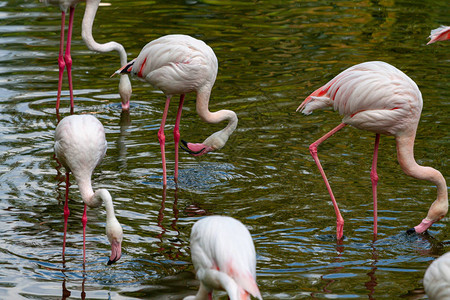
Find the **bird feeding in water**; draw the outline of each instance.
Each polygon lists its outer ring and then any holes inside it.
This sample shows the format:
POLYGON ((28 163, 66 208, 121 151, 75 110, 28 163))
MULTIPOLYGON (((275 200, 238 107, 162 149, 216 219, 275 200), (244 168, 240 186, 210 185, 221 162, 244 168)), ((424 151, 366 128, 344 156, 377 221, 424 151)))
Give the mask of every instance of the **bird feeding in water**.
POLYGON ((249 299, 251 295, 261 300, 262 298, 256 282, 256 253, 252 238, 247 228, 239 221, 231 217, 225 216, 208 216, 196 222, 192 229, 190 239, 190 245, 191 255, 197 277, 200 281, 200 287, 196 295, 185 297, 184 300, 193 300, 212 299, 213 290, 226 290, 230 300, 245 299, 249 299))
POLYGON ((64 229, 63 256, 64 258, 67 227, 67 223, 70 212, 68 206, 68 199, 69 177, 70 172, 74 175, 82 198, 84 203, 84 210, 82 219, 83 229, 83 260, 85 263, 85 241, 87 218, 87 206, 94 208, 98 207, 103 203, 106 210, 106 233, 111 246, 111 255, 107 265, 109 265, 120 259, 121 255, 121 245, 123 238, 123 230, 115 215, 112 198, 109 192, 105 189, 101 189, 93 191, 91 183, 91 179, 93 171, 101 162, 106 153, 107 145, 104 128, 100 121, 92 115, 71 115, 61 120, 57 126, 55 132, 55 143, 54 147, 56 156, 58 160, 66 169, 66 193, 64 209, 64 229))
MULTIPOLYGON (((71 111, 73 110, 74 106, 72 78, 71 38, 72 40, 73 23, 75 7, 82 0, 39 0, 44 3, 51 5, 58 5, 61 10, 61 24, 60 45, 58 61, 59 69, 58 90, 57 95, 56 110, 59 111, 62 86, 62 80, 64 69, 67 68, 69 87, 71 111), (67 10, 70 10, 66 49, 64 53, 65 21, 67 10)), ((121 65, 127 64, 127 55, 123 46, 116 42, 109 42, 104 44, 100 44, 95 41, 92 35, 92 30, 93 24, 97 10, 100 4, 100 0, 86 0, 86 8, 82 23, 82 38, 89 49, 94 51, 103 52, 117 51, 119 53, 121 65)), ((128 110, 129 106, 129 101, 132 93, 132 89, 130 81, 127 75, 123 74, 120 78, 119 87, 119 92, 122 102, 122 110, 128 110)))
POLYGON ((378 177, 376 169, 380 134, 391 135, 395 137, 397 146, 397 156, 400 166, 405 173, 413 178, 430 181, 437 187, 437 199, 433 202, 425 219, 419 225, 407 231, 410 233, 422 233, 446 215, 448 210, 448 197, 446 181, 441 173, 435 169, 418 165, 415 160, 413 148, 418 124, 423 105, 422 96, 415 82, 401 71, 388 63, 377 61, 371 61, 352 66, 339 74, 326 84, 315 91, 303 101, 297 109, 307 115, 316 109, 331 107, 344 116, 342 123, 309 146, 310 152, 319 169, 331 198, 337 218, 337 238, 342 239, 344 220, 340 213, 336 200, 320 162, 317 153, 318 146, 324 141, 347 125, 363 130, 374 132, 376 136, 371 175, 374 209, 374 237, 377 233, 377 190, 378 177))
POLYGON ((218 62, 212 48, 202 41, 186 35, 166 35, 150 42, 143 48, 138 56, 113 74, 132 74, 148 82, 155 87, 163 91, 166 96, 166 101, 158 136, 161 150, 163 170, 163 185, 167 184, 165 152, 165 140, 164 129, 170 102, 172 96, 180 94, 180 99, 174 129, 175 155, 175 181, 178 177, 178 149, 180 138, 179 126, 185 94, 192 92, 196 92, 196 110, 201 119, 208 123, 219 123, 223 121, 229 121, 225 128, 212 134, 202 143, 189 143, 181 140, 185 147, 183 149, 195 156, 203 155, 209 152, 221 149, 226 143, 229 137, 237 127, 238 119, 236 113, 230 110, 220 110, 216 112, 210 112, 208 107, 211 93, 217 74, 218 62))

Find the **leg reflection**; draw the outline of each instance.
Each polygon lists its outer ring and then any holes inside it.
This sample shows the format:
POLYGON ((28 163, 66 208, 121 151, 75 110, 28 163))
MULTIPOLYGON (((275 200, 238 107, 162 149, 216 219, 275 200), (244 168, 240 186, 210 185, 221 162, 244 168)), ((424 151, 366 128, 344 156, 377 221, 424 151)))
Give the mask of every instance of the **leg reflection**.
POLYGON ((175 189, 174 198, 173 209, 174 217, 171 224, 171 229, 174 231, 169 233, 164 224, 164 216, 166 197, 167 189, 166 191, 166 186, 163 186, 163 191, 161 205, 158 216, 158 225, 161 229, 161 233, 156 236, 160 241, 158 250, 161 254, 167 258, 172 259, 179 258, 182 254, 181 250, 183 247, 184 242, 179 238, 180 232, 177 227, 178 213, 177 205, 178 197, 178 188, 175 189), (167 244, 164 240, 164 238, 167 234, 170 247, 167 249, 167 244), (176 232, 175 236, 172 234, 176 232))
POLYGON ((376 269, 377 271, 378 255, 378 251, 375 247, 375 242, 376 238, 374 238, 374 241, 371 246, 372 246, 372 260, 370 272, 366 273, 369 277, 369 281, 368 281, 364 284, 369 292, 368 297, 368 299, 375 299, 373 298, 375 290, 375 289, 378 283, 377 284, 377 279, 375 275, 376 269))

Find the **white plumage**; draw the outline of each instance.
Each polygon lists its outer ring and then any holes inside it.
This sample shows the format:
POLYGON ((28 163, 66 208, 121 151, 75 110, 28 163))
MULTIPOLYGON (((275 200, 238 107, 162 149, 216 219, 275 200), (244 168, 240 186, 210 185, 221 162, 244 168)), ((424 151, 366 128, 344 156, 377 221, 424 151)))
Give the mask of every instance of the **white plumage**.
POLYGON ((197 277, 200 281, 200 288, 196 296, 189 296, 184 299, 206 299, 211 296, 214 289, 226 290, 231 300, 240 299, 250 299, 250 295, 262 300, 256 281, 256 255, 254 245, 250 234, 247 228, 239 221, 233 218, 224 216, 210 216, 197 221, 192 228, 191 239, 191 256, 196 271, 197 277))
MULTIPOLYGON (((112 264, 121 257, 121 245, 123 237, 123 233, 122 228, 115 215, 112 198, 109 192, 105 189, 100 189, 93 192, 91 181, 91 177, 95 167, 99 165, 105 155, 107 148, 107 143, 104 128, 100 121, 92 115, 71 115, 60 121, 55 131, 55 143, 54 147, 56 156, 58 160, 66 169, 66 188, 68 188, 69 180, 69 172, 72 172, 77 182, 79 190, 85 206, 82 219, 83 227, 83 251, 85 260, 85 230, 87 221, 86 210, 86 206, 94 208, 99 207, 103 202, 106 210, 106 232, 108 239, 111 244, 111 254, 108 264, 112 264)), ((67 232, 67 221, 69 214, 67 192, 66 194, 64 213, 65 220, 64 231, 64 238, 63 255, 64 257, 66 230, 67 232)))
POLYGON ((433 261, 428 268, 425 273, 423 281, 425 291, 430 300, 450 300, 450 251, 433 261))
POLYGON ((163 170, 163 184, 166 185, 165 140, 164 129, 171 97, 180 93, 180 100, 174 130, 175 152, 175 182, 178 177, 178 152, 180 137, 179 127, 185 94, 196 91, 196 110, 202 120, 209 123, 219 123, 223 121, 228 121, 227 127, 212 134, 202 143, 189 143, 182 141, 185 146, 184 150, 193 155, 197 156, 221 149, 226 143, 229 137, 237 127, 238 119, 236 114, 230 110, 222 110, 215 112, 210 112, 208 107, 212 88, 216 79, 218 68, 218 61, 211 47, 202 41, 186 35, 166 35, 148 43, 141 51, 138 57, 117 71, 118 74, 132 74, 148 82, 158 89, 162 90, 167 97, 160 128, 158 134, 161 149, 163 170))
POLYGON ((218 62, 213 50, 206 44, 202 41, 186 35, 168 35, 159 38, 148 43, 141 51, 139 55, 134 61, 131 74, 140 77, 159 89, 163 91, 165 95, 170 96, 184 94, 202 89, 207 89, 211 90, 217 76, 218 62))
POLYGON ((313 93, 301 104, 300 109, 305 114, 310 114, 313 110, 331 106, 344 117, 342 122, 357 128, 383 134, 395 135, 407 130, 417 127, 423 105, 422 96, 415 82, 401 71, 393 66, 384 62, 374 61, 359 64, 346 69, 313 93))
POLYGON ((314 110, 331 106, 343 116, 342 123, 312 144, 309 148, 322 176, 333 203, 337 220, 337 239, 342 238, 344 221, 341 215, 336 201, 317 154, 317 149, 320 144, 347 125, 376 133, 375 146, 371 174, 374 209, 374 235, 377 235, 377 190, 378 176, 376 171, 380 134, 392 135, 396 137, 397 147, 397 155, 400 166, 406 174, 415 178, 430 181, 437 187, 437 198, 430 207, 427 217, 417 226, 407 232, 421 233, 428 229, 432 224, 445 216, 448 210, 448 193, 445 179, 440 172, 432 168, 418 165, 414 158, 414 142, 423 104, 422 96, 415 82, 402 72, 393 66, 384 62, 376 61, 370 61, 353 66, 343 71, 326 84, 315 91, 302 102, 297 110, 301 110, 305 114, 309 114, 314 110))

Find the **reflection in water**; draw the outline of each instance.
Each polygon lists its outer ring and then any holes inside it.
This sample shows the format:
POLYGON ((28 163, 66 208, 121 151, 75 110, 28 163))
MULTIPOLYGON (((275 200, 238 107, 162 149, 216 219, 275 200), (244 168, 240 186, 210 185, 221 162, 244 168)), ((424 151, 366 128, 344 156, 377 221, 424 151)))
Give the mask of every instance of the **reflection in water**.
POLYGON ((375 275, 375 273, 377 269, 378 256, 378 252, 375 247, 375 241, 371 244, 372 250, 371 267, 369 272, 366 274, 369 276, 370 280, 365 283, 365 286, 369 292, 368 296, 370 300, 371 299, 374 299, 373 294, 374 296, 375 288, 377 285, 377 279, 375 275))
MULTIPOLYGON (((342 261, 342 257, 344 250, 343 241, 344 240, 341 239, 337 240, 337 242, 336 249, 338 253, 337 257, 333 259, 331 264, 336 266, 331 268, 327 268, 327 272, 319 277, 324 284, 322 288, 322 291, 327 294, 332 294, 333 292, 331 288, 331 285, 337 281, 332 277, 334 276, 329 276, 330 274, 334 274, 342 272, 344 270, 344 266, 342 265, 343 259, 342 261)), ((310 295, 315 299, 317 299, 317 294, 318 293, 314 292, 310 295)))
POLYGON ((164 237, 168 231, 163 224, 165 206, 166 198, 166 186, 163 186, 163 192, 161 204, 158 215, 158 221, 157 225, 161 228, 161 232, 156 236, 160 241, 158 251, 165 257, 172 260, 178 259, 182 254, 182 250, 184 242, 179 238, 180 232, 177 227, 178 213, 177 205, 178 199, 178 188, 175 189, 174 198, 173 209, 174 217, 171 223, 171 228, 176 232, 176 236, 169 236, 168 239, 170 245, 173 250, 166 249, 167 245, 165 245, 164 237))
MULTIPOLYGON (((58 66, 54 57, 58 44, 55 34, 60 28, 60 13, 33 0, 1 2, 0 7, 0 103, 0 280, 0 299, 51 299, 80 297, 88 290, 86 298, 105 299, 111 293, 113 299, 180 299, 198 288, 188 253, 189 231, 194 222, 203 215, 224 214, 245 220, 253 229, 258 258, 257 270, 264 299, 333 298, 352 298, 397 299, 409 291, 423 294, 421 280, 426 268, 435 257, 450 250, 445 221, 431 229, 429 237, 400 234, 412 216, 418 216, 435 196, 434 188, 420 182, 411 183, 401 172, 396 161, 394 139, 387 138, 379 155, 384 164, 377 168, 383 183, 378 187, 380 200, 379 236, 371 249, 372 223, 369 179, 372 136, 350 129, 346 137, 336 136, 335 145, 324 145, 324 167, 340 200, 340 208, 349 219, 344 249, 336 246, 334 226, 325 227, 330 221, 328 197, 308 151, 308 144, 338 121, 339 116, 328 111, 303 119, 293 111, 314 87, 355 63, 372 60, 383 60, 405 70, 419 85, 424 96, 424 107, 418 133, 417 156, 424 163, 448 173, 448 102, 450 95, 448 69, 442 61, 448 60, 448 44, 425 47, 430 30, 448 19, 447 1, 361 1, 357 7, 350 1, 336 1, 331 4, 320 1, 259 1, 257 6, 247 1, 153 1, 150 9, 147 1, 111 1, 110 7, 100 7, 96 17, 102 29, 94 28, 102 41, 113 39, 127 46, 130 55, 135 57, 142 47, 142 40, 151 40, 166 34, 185 33, 206 41, 217 55, 220 68, 210 103, 211 111, 233 109, 239 117, 239 126, 223 150, 199 158, 186 155, 180 157, 180 174, 177 190, 170 181, 166 199, 162 204, 160 144, 147 136, 158 132, 164 99, 147 85, 137 85, 133 92, 133 107, 128 114, 119 114, 117 87, 107 82, 116 61, 115 56, 96 54, 88 50, 80 38, 74 39, 72 47, 77 69, 74 75, 76 114, 96 114, 105 126, 112 149, 96 175, 114 194, 119 217, 124 229, 126 256, 111 269, 106 268, 102 259, 89 260, 84 278, 78 265, 81 242, 81 204, 75 203, 72 228, 79 234, 68 236, 64 270, 61 275, 61 261, 64 172, 53 157, 54 129, 58 119, 69 114, 69 92, 65 96, 60 117, 55 111, 58 66), (367 180, 355 180, 348 189, 348 182, 362 176, 367 180)), ((188 102, 182 114, 191 121, 180 124, 184 139, 191 140, 222 128, 222 123, 208 126, 196 115, 194 102, 188 102)), ((98 245, 87 253, 97 258, 106 256, 108 245, 104 235, 104 219, 89 223, 90 243, 98 245)), ((176 109, 172 106, 167 124, 175 124, 176 109)), ((168 156, 174 156, 171 138, 168 156)))
POLYGON ((127 130, 131 124, 131 119, 129 110, 122 110, 120 115, 120 119, 119 123, 120 127, 120 133, 117 140, 117 145, 119 152, 119 159, 121 163, 120 167, 123 169, 127 169, 127 146, 126 139, 130 134, 131 133, 127 130))

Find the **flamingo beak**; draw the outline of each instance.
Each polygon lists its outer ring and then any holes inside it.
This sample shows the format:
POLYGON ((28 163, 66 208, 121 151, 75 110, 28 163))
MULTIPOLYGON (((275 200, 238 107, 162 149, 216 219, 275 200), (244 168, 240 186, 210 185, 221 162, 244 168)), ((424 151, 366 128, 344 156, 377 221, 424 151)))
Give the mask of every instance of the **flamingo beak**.
POLYGON ((131 61, 113 73, 110 77, 110 78, 116 75, 117 74, 130 74, 135 61, 136 60, 133 60, 131 61))
POLYGON ((121 255, 121 243, 117 241, 113 241, 111 244, 111 255, 107 265, 110 265, 114 263, 120 259, 121 255))
POLYGON ((184 150, 190 154, 194 156, 200 156, 209 152, 213 150, 211 147, 200 143, 196 144, 192 143, 189 143, 183 140, 181 140, 182 144, 186 147, 184 147, 180 145, 180 148, 184 150))

